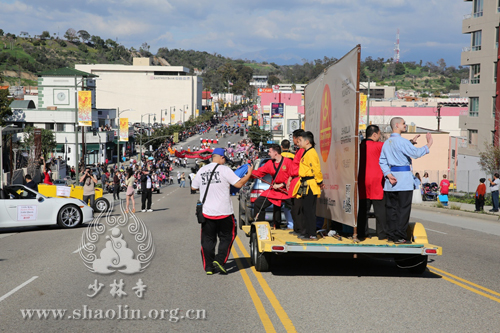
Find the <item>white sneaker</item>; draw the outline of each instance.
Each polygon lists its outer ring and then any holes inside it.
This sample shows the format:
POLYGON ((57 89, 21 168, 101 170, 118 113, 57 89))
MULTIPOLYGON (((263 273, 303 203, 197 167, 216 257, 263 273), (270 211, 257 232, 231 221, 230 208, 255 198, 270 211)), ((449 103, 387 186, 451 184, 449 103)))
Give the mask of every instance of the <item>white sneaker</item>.
POLYGON ((153 212, 153 210, 152 209, 148 209, 147 212, 153 212))
POLYGON ((146 210, 144 209, 142 210, 140 211, 142 212, 146 212, 146 210))

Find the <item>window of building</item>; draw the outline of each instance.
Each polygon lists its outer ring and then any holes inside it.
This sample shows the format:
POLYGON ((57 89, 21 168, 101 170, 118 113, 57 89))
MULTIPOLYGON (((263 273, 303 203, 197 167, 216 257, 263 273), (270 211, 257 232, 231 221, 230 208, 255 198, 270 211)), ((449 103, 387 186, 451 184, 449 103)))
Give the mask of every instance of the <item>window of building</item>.
POLYGON ((497 11, 498 12, 500 12, 500 0, 498 0, 497 11))
POLYGON ((479 105, 479 98, 477 97, 470 97, 469 102, 469 116, 472 117, 478 117, 479 105))
POLYGON ((480 64, 473 64, 475 65, 471 65, 471 76, 470 83, 473 84, 479 84, 480 82, 480 64))
POLYGON ((470 129, 468 131, 468 143, 471 145, 476 145, 477 147, 478 135, 478 130, 470 129))
POLYGON ((65 124, 57 124, 57 132, 65 132, 65 124))
POLYGON ((496 31, 495 36, 495 45, 497 49, 498 47, 499 31, 499 27, 496 27, 495 30, 496 31))
POLYGON ((494 119, 496 116, 496 97, 491 98, 493 99, 492 115, 494 119))
POLYGON ((45 129, 48 130, 54 130, 54 123, 46 123, 45 125, 45 129))
POLYGON ((474 0, 473 3, 473 17, 482 17, 483 15, 483 0, 474 0))
POLYGON ((482 30, 480 30, 472 33, 472 51, 480 51, 481 49, 482 30))

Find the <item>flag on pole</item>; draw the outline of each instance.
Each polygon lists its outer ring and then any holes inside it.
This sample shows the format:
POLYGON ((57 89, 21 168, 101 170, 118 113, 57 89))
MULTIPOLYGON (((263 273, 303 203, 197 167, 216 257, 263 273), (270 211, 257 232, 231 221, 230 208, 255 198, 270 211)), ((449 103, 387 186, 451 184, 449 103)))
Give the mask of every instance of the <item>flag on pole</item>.
POLYGON ((228 84, 231 86, 234 84, 230 81, 228 81, 228 84))

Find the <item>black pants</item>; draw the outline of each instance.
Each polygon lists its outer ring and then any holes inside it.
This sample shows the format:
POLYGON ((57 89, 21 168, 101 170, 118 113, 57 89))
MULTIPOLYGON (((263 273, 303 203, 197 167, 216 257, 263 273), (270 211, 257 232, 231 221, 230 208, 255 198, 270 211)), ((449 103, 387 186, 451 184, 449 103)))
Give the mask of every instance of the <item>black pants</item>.
POLYGON ((142 192, 142 210, 149 209, 147 210, 151 209, 152 199, 152 189, 148 189, 144 188, 144 189, 142 192), (146 200, 147 202, 147 209, 146 206, 146 200))
POLYGON ((94 208, 95 198, 95 194, 87 196, 84 195, 83 197, 83 201, 87 204, 89 204, 89 200, 90 202, 90 207, 94 208))
POLYGON ((310 189, 307 194, 299 199, 302 201, 301 214, 302 212, 302 222, 303 230, 302 234, 307 237, 316 235, 316 206, 317 196, 313 194, 313 193, 310 189))
POLYGON ((291 209, 292 219, 293 217, 294 232, 300 234, 304 234, 304 228, 302 206, 302 199, 292 198, 291 201, 292 206, 291 209))
POLYGON ((372 205, 374 208, 374 212, 376 220, 376 231, 378 239, 386 239, 387 235, 385 231, 386 227, 386 218, 385 195, 382 200, 362 199, 359 200, 359 206, 357 224, 357 231, 358 237, 363 238, 368 237, 368 214, 372 205))
POLYGON ((114 184, 113 191, 113 199, 116 200, 120 200, 119 196, 120 184, 114 184))
POLYGON ((227 262, 232 246, 237 234, 236 225, 234 215, 231 215, 223 219, 212 219, 206 218, 204 223, 201 226, 201 253, 204 271, 213 271, 213 262, 216 261, 223 266, 227 262), (219 240, 217 255, 215 253, 215 249, 217 242, 217 237, 219 240))
POLYGON ((484 210, 484 206, 485 200, 484 196, 480 196, 475 198, 475 209, 476 211, 480 211, 484 210))
MULTIPOLYGON (((254 203, 254 214, 258 213, 257 221, 265 221, 265 215, 267 207, 268 207, 272 204, 267 197, 262 195, 258 197, 254 203)), ((274 205, 273 208, 273 219, 272 224, 275 228, 279 228, 281 223, 281 206, 278 206, 274 205)))
POLYGON ((397 191, 393 192, 389 191, 385 191, 384 194, 386 198, 386 209, 387 227, 386 232, 389 239, 394 241, 402 239, 409 240, 407 237, 407 231, 411 210, 413 191, 397 191))

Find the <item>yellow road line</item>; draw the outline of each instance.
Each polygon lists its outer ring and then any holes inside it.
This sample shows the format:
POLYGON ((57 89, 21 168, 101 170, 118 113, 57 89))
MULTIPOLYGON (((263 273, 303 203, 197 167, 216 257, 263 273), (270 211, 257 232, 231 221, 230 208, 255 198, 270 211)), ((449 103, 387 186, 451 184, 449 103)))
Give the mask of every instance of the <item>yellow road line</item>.
POLYGON ((434 267, 430 266, 427 266, 431 269, 451 277, 455 279, 468 284, 474 287, 482 290, 494 295, 499 296, 500 296, 500 293, 494 291, 476 284, 467 280, 463 279, 452 274, 434 267))
MULTIPOLYGON (((287 332, 297 332, 295 327, 273 292, 263 277, 261 273, 256 271, 254 266, 251 266, 251 269, 269 300, 280 320, 287 332)), ((240 250, 245 257, 250 257, 243 244, 240 238, 237 235, 236 242, 240 250)))
POLYGON ((263 325, 266 332, 276 332, 276 331, 269 317, 266 312, 264 307, 255 289, 252 284, 249 277, 242 264, 240 258, 233 247, 231 250, 233 256, 235 260, 244 282, 250 295, 263 325))
POLYGON ((443 275, 433 272, 435 274, 440 276, 445 280, 457 285, 463 288, 473 292, 480 295, 488 298, 499 303, 500 303, 500 299, 494 297, 490 295, 470 287, 466 285, 451 279, 443 275))

